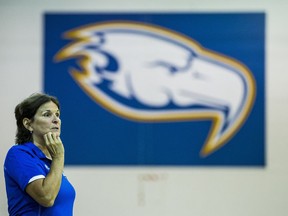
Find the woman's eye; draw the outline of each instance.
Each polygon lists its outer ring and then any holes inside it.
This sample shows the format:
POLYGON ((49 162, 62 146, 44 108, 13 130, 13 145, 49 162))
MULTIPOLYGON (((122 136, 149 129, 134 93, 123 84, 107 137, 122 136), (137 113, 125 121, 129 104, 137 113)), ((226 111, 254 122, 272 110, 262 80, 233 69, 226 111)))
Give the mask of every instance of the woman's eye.
POLYGON ((44 113, 45 118, 46 117, 48 117, 52 114, 48 113, 44 113))

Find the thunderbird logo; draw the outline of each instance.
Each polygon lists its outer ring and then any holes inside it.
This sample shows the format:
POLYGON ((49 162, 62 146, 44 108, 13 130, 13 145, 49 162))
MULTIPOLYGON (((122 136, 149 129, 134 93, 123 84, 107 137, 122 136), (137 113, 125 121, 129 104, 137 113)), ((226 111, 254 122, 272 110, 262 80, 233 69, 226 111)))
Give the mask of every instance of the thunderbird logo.
POLYGON ((175 121, 212 120, 211 128, 201 151, 201 156, 207 156, 222 147, 238 131, 245 121, 253 105, 256 86, 251 72, 240 62, 208 50, 201 46, 191 38, 161 27, 141 23, 119 22, 110 22, 86 26, 66 33, 65 37, 74 41, 56 54, 55 61, 61 61, 71 59, 77 59, 78 66, 70 70, 72 77, 89 96, 104 108, 119 116, 133 121, 152 122, 168 122, 175 121))

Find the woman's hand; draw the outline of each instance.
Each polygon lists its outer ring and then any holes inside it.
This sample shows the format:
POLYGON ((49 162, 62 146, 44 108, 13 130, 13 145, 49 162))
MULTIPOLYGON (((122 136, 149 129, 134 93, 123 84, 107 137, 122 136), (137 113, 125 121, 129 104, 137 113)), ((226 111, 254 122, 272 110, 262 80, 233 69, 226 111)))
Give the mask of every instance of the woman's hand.
POLYGON ((45 145, 47 148, 53 160, 53 158, 63 157, 64 155, 64 147, 60 137, 58 133, 48 132, 50 133, 48 133, 44 135, 45 145))

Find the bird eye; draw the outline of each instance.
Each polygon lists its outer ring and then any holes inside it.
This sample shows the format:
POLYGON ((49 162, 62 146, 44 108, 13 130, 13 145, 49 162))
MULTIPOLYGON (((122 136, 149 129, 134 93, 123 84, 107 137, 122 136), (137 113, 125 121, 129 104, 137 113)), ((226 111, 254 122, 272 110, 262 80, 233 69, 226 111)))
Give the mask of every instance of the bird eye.
POLYGON ((167 68, 169 72, 174 73, 180 70, 179 69, 178 67, 166 62, 162 61, 158 61, 154 63, 153 62, 153 66, 159 66, 167 68))
POLYGON ((171 66, 171 64, 169 67, 169 71, 173 73, 178 71, 178 70, 175 66, 171 66))

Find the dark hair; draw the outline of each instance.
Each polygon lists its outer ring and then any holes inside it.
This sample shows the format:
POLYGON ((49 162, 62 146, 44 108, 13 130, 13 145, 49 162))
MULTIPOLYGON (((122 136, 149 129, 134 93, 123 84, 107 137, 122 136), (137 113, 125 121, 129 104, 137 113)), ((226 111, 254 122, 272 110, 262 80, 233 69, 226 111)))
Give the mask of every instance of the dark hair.
POLYGON ((35 93, 30 96, 24 100, 15 107, 15 115, 17 127, 16 137, 15 142, 18 144, 22 144, 24 143, 33 141, 32 135, 30 131, 24 127, 23 123, 23 119, 26 118, 30 119, 32 122, 39 107, 45 103, 52 101, 53 102, 57 105, 60 110, 60 105, 58 100, 56 97, 41 93, 35 93))

